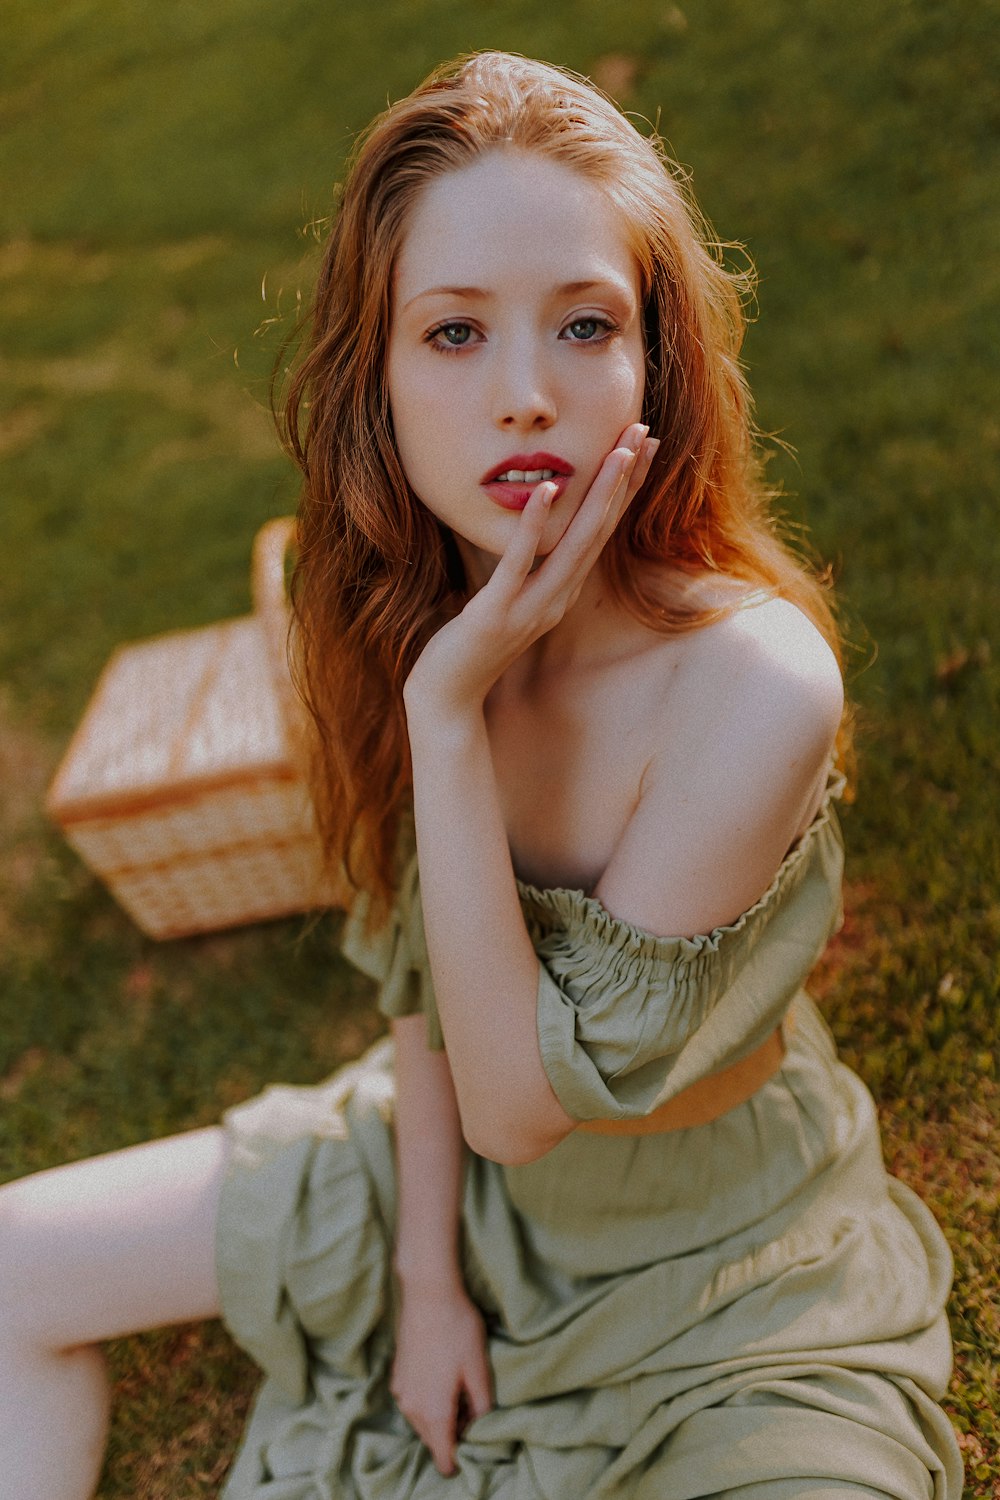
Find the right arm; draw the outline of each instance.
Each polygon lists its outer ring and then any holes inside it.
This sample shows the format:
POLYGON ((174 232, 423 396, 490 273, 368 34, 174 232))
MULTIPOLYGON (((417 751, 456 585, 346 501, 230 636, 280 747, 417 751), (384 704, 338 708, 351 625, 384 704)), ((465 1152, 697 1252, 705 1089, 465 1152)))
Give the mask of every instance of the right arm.
POLYGON ((458 1236, 465 1146, 447 1054, 427 1048, 425 1016, 418 1014, 395 1019, 391 1024, 395 1047, 398 1214, 393 1263, 399 1284, 401 1307, 390 1387, 397 1404, 430 1450, 440 1473, 452 1474, 459 1396, 464 1390, 469 1418, 482 1415, 492 1407, 491 1379, 482 1315, 466 1293, 460 1266, 458 1236))
POLYGON ((404 1286, 462 1290, 458 1256, 458 1228, 464 1146, 453 1082, 445 1051, 430 1051, 426 1041, 426 1019, 422 1013, 394 1019, 391 1026, 395 1049, 396 1103, 396 1151, 399 1204, 393 1264, 398 1278, 404 1286))

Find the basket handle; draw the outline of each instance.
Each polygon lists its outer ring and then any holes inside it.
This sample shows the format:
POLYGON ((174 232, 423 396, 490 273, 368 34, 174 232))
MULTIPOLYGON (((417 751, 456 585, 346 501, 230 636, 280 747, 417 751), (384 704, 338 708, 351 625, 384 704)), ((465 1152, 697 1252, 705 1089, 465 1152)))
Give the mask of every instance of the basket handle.
MULTIPOLYGON (((308 783, 313 727, 309 713, 294 687, 289 662, 296 649, 296 640, 285 582, 286 556, 298 541, 295 517, 286 516, 272 519, 259 529, 253 544, 251 568, 251 581, 254 612, 259 620, 286 731, 286 741, 290 755, 308 783)), ((332 906, 350 909, 355 898, 355 889, 341 871, 328 873, 325 899, 332 906)))
POLYGON ((258 530, 253 543, 251 565, 251 590, 254 613, 260 621, 267 654, 291 749, 297 759, 302 755, 306 713, 293 684, 289 662, 289 651, 294 648, 294 636, 290 634, 292 620, 285 582, 286 557, 296 540, 296 523, 293 516, 272 518, 258 530))

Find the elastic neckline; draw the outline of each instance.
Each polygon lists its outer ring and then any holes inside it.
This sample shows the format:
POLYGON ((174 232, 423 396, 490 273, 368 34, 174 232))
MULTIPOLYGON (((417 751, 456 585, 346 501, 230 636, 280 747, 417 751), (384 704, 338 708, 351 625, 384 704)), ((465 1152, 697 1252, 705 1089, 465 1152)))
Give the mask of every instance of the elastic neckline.
POLYGON ((605 937, 640 947, 647 951, 666 950, 694 955, 709 947, 716 947, 721 939, 741 931, 771 902, 803 862, 820 832, 832 826, 831 803, 842 795, 847 779, 839 772, 832 770, 820 806, 814 818, 783 859, 770 884, 756 902, 731 923, 717 926, 707 933, 690 937, 657 935, 611 913, 596 896, 589 895, 580 888, 555 886, 540 887, 515 877, 521 902, 537 910, 546 911, 560 919, 560 925, 567 920, 589 923, 605 937))

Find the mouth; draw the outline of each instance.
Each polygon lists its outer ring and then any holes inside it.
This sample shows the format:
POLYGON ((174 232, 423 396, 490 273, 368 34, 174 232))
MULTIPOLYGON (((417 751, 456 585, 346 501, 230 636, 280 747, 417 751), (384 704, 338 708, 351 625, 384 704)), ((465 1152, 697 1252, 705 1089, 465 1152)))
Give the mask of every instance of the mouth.
POLYGON ((491 498, 505 509, 523 510, 536 486, 546 480, 551 480, 557 487, 553 503, 561 496, 575 470, 566 460, 547 452, 535 452, 530 454, 514 454, 498 464, 483 477, 481 483, 491 498))

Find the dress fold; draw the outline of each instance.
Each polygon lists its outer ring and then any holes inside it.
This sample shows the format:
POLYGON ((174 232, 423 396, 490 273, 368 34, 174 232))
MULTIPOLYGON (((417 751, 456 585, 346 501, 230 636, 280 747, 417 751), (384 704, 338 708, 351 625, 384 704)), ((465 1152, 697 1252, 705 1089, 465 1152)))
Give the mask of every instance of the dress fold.
MULTIPOLYGON (((884 1167, 873 1100, 859 1078, 838 1060, 832 1035, 802 985, 839 918, 842 847, 833 807, 838 782, 760 900, 734 923, 694 938, 662 939, 618 920, 584 892, 518 886, 527 927, 539 957, 538 1025, 543 1061, 556 1092, 575 1118, 633 1119, 754 1049, 794 1006, 783 1064, 747 1101, 695 1128, 640 1135, 573 1132, 537 1162, 508 1167, 466 1151, 459 1249, 465 1285, 485 1318, 495 1407, 468 1426, 456 1446, 457 1475, 444 1478, 388 1391, 399 1293, 391 1266, 396 1207, 394 1043, 386 1037, 322 1085, 272 1088, 225 1116, 233 1147, 219 1214, 218 1265, 224 1320, 265 1373, 223 1500, 700 1500, 829 1500, 858 1493, 902 1500, 961 1500, 963 1464, 941 1401, 952 1367, 945 1308, 953 1268, 948 1246, 927 1207, 884 1167)), ((390 920, 374 932, 361 900, 344 927, 344 952, 376 981, 383 1015, 425 1014, 431 1043, 442 1044, 423 932, 415 859, 408 860, 390 920)))

